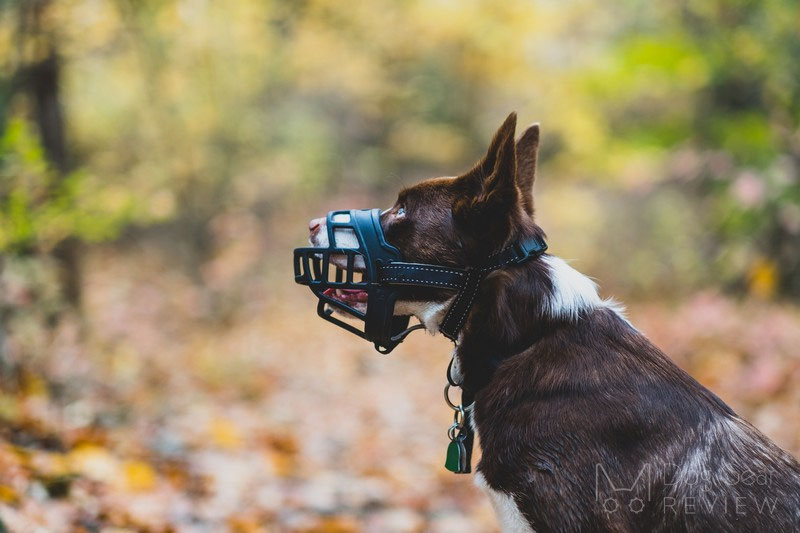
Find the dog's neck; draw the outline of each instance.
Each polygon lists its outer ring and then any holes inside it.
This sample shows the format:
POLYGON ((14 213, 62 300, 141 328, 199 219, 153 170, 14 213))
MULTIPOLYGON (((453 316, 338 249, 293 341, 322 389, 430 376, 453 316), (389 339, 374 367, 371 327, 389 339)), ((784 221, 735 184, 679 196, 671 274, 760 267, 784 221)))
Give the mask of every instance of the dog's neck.
MULTIPOLYGON (((475 392, 488 382, 499 364, 508 358, 528 348, 541 338, 561 328, 568 327, 593 310, 607 308, 622 316, 622 308, 612 300, 602 300, 593 281, 573 268, 561 258, 546 254, 524 264, 492 272, 482 282, 472 310, 460 336, 456 352, 458 367, 466 387, 475 392)), ((453 301, 454 297, 442 302, 412 301, 397 302, 396 313, 412 315, 418 318, 429 333, 436 334, 453 301)))
POLYGON ((621 315, 621 310, 614 301, 600 299, 594 282, 555 256, 545 255, 535 260, 513 268, 492 273, 483 282, 457 348, 457 355, 465 387, 475 392, 488 383, 497 367, 507 358, 523 351, 545 336, 561 328, 568 327, 586 314, 601 308, 609 308, 621 315))

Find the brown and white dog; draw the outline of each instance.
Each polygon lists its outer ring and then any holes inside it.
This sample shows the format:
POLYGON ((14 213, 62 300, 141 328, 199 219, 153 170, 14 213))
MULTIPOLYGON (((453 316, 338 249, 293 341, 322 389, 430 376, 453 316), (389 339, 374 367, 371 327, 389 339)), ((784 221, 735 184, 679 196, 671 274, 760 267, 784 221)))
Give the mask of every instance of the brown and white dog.
MULTIPOLYGON (((735 414, 725 403, 683 371, 628 322, 613 302, 599 298, 594 283, 557 257, 547 254, 530 261, 491 272, 483 281, 456 347, 454 371, 464 387, 474 392, 473 423, 483 453, 474 479, 488 493, 504 532, 556 531, 800 531, 800 463, 735 414)), ((429 179, 400 192, 396 204, 380 216, 386 240, 400 250, 407 261, 457 266, 470 265, 518 239, 543 233, 533 219, 533 187, 539 138, 539 125, 530 126, 515 143, 516 114, 510 115, 496 133, 487 154, 472 170, 460 176, 429 179)), ((408 288, 396 308, 396 314, 414 315, 435 334, 454 293, 438 289, 408 288)), ((311 241, 316 247, 328 245, 324 218, 310 221, 311 241)), ((353 305, 365 306, 356 290, 338 294, 353 305)))

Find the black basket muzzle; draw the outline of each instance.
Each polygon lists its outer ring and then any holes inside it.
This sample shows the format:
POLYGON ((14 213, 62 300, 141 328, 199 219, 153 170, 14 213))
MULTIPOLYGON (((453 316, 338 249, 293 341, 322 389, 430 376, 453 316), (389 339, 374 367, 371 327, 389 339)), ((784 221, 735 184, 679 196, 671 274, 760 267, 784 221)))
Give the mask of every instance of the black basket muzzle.
POLYGON ((482 281, 487 274, 495 270, 520 264, 544 253, 548 247, 541 236, 533 235, 522 238, 486 258, 481 263, 463 268, 444 265, 404 262, 401 252, 385 240, 380 222, 380 209, 330 211, 327 216, 327 228, 328 246, 299 248, 294 250, 294 269, 296 282, 310 287, 319 300, 317 309, 319 316, 373 343, 379 352, 388 353, 412 331, 424 327, 422 323, 408 328, 409 316, 394 316, 395 304, 403 287, 420 287, 450 290, 456 293, 446 315, 439 325, 439 331, 455 342, 466 321, 482 281), (336 291, 362 291, 366 293, 366 313, 336 296, 336 291), (362 328, 341 320, 332 313, 337 309, 365 323, 362 328))
POLYGON ((379 275, 383 266, 403 260, 400 251, 386 242, 380 223, 380 209, 357 210, 336 210, 328 213, 326 227, 329 247, 314 247, 298 248, 294 250, 294 269, 296 282, 310 287, 319 300, 317 308, 320 317, 374 343, 378 351, 386 354, 402 341, 409 322, 409 316, 394 316, 394 308, 398 294, 398 288, 380 282, 379 275), (335 290, 346 291, 364 291, 367 295, 366 312, 335 297, 335 290), (363 326, 359 328, 338 318, 333 312, 337 309, 363 322, 363 326))

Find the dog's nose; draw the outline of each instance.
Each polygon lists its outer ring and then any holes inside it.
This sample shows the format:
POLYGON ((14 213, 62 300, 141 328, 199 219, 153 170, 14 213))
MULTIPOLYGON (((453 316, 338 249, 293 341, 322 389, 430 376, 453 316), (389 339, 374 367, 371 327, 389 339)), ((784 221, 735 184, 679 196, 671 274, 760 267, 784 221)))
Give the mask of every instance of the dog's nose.
POLYGON ((312 219, 309 223, 309 230, 311 234, 313 234, 317 232, 321 226, 325 224, 325 219, 323 218, 315 218, 317 219, 312 219))

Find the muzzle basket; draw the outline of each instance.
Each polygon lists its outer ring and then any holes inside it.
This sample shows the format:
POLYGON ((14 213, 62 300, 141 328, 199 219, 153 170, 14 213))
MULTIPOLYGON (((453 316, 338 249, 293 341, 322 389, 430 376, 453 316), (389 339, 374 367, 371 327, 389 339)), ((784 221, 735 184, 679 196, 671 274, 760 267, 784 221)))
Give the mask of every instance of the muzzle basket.
POLYGON ((403 339, 394 337, 408 328, 409 316, 393 316, 396 293, 378 282, 377 275, 380 265, 400 258, 399 252, 384 241, 380 225, 380 211, 370 210, 333 211, 328 214, 327 227, 329 247, 308 247, 294 249, 294 263, 295 283, 308 286, 318 299, 317 312, 320 317, 374 343, 379 352, 388 353, 403 339), (358 290, 367 293, 367 308, 365 313, 332 295, 337 290, 358 290), (358 247, 336 247, 337 231, 349 233, 357 239, 358 247), (336 309, 364 323, 363 329, 334 315, 336 309), (356 266, 359 258, 364 264, 356 266), (340 266, 343 258, 345 267, 340 266))

